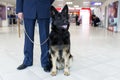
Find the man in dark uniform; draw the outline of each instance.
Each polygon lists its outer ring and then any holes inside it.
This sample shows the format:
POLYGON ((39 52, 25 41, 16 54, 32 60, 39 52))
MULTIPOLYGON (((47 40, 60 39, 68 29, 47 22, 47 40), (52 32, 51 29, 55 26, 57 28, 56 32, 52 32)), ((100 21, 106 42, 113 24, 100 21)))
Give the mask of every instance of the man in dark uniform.
MULTIPOLYGON (((18 18, 22 20, 23 18, 25 27, 28 37, 25 33, 24 51, 24 59, 23 63, 16 69, 21 70, 27 68, 28 66, 32 66, 33 64, 33 50, 34 44, 29 40, 28 35, 34 42, 34 32, 36 19, 39 25, 39 29, 40 41, 41 45, 48 37, 49 33, 49 23, 50 19, 49 21, 50 15, 50 7, 54 0, 16 0, 16 12, 18 16, 18 18)), ((41 64, 44 70, 44 71, 49 72, 50 72, 51 68, 51 64, 50 64, 49 60, 48 56, 49 58, 48 52, 49 48, 48 43, 49 45, 48 41, 42 45, 41 46, 41 64)))

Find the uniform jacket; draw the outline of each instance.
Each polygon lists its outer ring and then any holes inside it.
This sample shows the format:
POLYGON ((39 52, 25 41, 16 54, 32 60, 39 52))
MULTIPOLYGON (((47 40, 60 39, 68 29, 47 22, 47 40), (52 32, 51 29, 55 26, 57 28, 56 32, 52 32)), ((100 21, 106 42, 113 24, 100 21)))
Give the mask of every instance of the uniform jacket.
POLYGON ((54 0, 16 0, 16 13, 23 12, 24 18, 26 18, 35 19, 36 17, 39 18, 49 18, 50 16, 50 7, 54 0))

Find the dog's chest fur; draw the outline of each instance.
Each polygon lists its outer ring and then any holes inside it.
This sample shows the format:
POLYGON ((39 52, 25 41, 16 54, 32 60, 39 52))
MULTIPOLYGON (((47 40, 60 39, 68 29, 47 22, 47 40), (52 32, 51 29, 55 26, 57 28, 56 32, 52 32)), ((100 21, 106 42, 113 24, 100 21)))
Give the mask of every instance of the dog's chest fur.
POLYGON ((63 62, 64 61, 63 58, 65 57, 66 53, 62 53, 66 51, 67 52, 69 52, 70 46, 70 35, 68 31, 66 32, 59 33, 54 31, 53 30, 50 34, 50 44, 51 48, 50 46, 52 52, 51 53, 58 57, 57 60, 59 62, 63 62), (57 52, 58 52, 57 54, 53 54, 57 52))
POLYGON ((68 31, 67 32, 63 32, 59 33, 55 31, 52 31, 50 34, 50 45, 55 46, 61 46, 70 44, 70 35, 68 31))

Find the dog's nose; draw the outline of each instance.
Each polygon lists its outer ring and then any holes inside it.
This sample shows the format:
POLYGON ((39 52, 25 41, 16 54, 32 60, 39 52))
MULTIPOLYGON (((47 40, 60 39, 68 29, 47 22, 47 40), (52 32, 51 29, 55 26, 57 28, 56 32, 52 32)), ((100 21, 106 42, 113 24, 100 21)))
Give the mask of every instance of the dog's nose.
POLYGON ((64 23, 67 23, 69 21, 65 20, 64 19, 64 23))

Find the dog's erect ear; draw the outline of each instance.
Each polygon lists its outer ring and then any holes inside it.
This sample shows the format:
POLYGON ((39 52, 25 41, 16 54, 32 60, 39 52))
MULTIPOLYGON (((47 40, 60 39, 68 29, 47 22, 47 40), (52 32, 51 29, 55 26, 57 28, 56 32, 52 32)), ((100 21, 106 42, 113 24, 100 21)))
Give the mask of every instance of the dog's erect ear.
POLYGON ((62 10, 62 13, 67 14, 68 14, 68 6, 66 4, 62 10))
POLYGON ((55 14, 59 13, 58 12, 54 6, 51 6, 51 11, 50 9, 51 12, 51 14, 52 18, 55 14))

